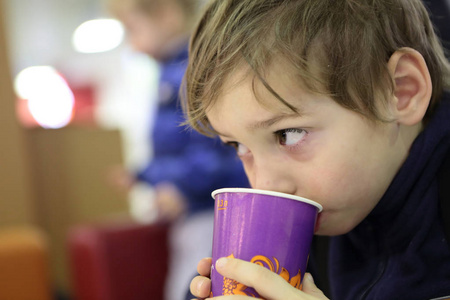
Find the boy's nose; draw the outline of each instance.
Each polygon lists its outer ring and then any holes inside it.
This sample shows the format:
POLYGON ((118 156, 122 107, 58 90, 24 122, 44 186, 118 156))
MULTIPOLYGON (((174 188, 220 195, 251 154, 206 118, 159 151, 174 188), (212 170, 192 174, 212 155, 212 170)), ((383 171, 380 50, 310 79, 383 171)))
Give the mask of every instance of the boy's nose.
POLYGON ((253 181, 252 179, 253 188, 258 189, 267 190, 285 193, 290 194, 295 194, 296 190, 295 182, 289 174, 289 168, 281 163, 276 161, 265 159, 255 163, 252 173, 253 181))

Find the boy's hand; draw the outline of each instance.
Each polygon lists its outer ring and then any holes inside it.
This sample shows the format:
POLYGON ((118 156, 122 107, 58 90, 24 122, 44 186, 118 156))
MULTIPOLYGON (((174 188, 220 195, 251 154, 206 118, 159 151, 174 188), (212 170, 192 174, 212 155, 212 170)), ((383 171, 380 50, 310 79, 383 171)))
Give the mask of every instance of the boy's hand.
POLYGON ((212 258, 204 258, 199 262, 197 266, 197 270, 200 275, 196 277, 191 281, 190 288, 191 293, 197 297, 202 298, 206 298, 210 295, 211 289, 211 280, 209 279, 212 261, 212 258))
MULTIPOLYGON (((237 259, 228 258, 224 259, 219 259, 216 264, 216 270, 223 276, 237 281, 247 286, 252 287, 265 299, 280 300, 293 299, 303 300, 312 299, 328 299, 315 285, 311 275, 307 274, 303 281, 303 291, 294 288, 279 275, 261 266, 248 262, 237 259)), ((191 283, 191 292, 198 297, 205 298, 209 295, 211 284, 210 279, 202 276, 209 276, 209 271, 211 264, 211 259, 204 259, 198 263, 198 271, 201 276, 196 277, 191 283)), ((254 298, 243 296, 220 296, 213 299, 236 299, 254 299, 254 298)))

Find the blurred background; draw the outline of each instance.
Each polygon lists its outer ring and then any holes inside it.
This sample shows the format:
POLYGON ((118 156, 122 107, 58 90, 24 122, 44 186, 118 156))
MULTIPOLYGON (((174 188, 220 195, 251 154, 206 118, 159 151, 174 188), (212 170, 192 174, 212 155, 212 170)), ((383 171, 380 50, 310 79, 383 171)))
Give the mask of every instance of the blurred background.
MULTIPOLYGON (((0 140, 0 300, 75 299, 75 286, 86 289, 86 284, 98 284, 84 275, 76 274, 71 264, 80 264, 70 255, 76 239, 87 239, 86 234, 80 238, 81 226, 105 227, 118 226, 142 230, 148 222, 139 215, 139 195, 129 195, 114 189, 108 179, 110 169, 119 164, 131 169, 144 164, 151 156, 148 140, 150 121, 148 116, 154 106, 159 66, 147 56, 134 52, 124 41, 124 31, 119 22, 110 19, 103 2, 99 0, 1 0, 0 5, 0 81, 0 140), (89 280, 84 286, 76 276, 89 280)), ((76 299, 116 299, 112 296, 104 298, 108 291, 79 295, 76 299)), ((155 243, 163 243, 158 247, 165 249, 164 236, 159 236, 155 243)), ((91 269, 89 274, 96 273, 95 268, 90 265, 82 267, 91 269)), ((119 247, 130 247, 123 240, 119 247)), ((164 270, 159 270, 160 277, 164 277, 164 270)), ((113 284, 115 279, 111 277, 109 284, 113 284)), ((119 299, 139 299, 132 297, 119 299)))
MULTIPOLYGON (((46 70, 28 70, 32 67, 52 67, 66 82, 74 97, 73 108, 56 106, 44 113, 37 107, 30 115, 28 99, 16 103, 19 120, 25 127, 38 127, 40 121, 42 127, 51 128, 64 127, 68 125, 83 126, 120 130, 125 142, 122 148, 125 161, 129 166, 140 165, 142 157, 147 157, 149 153, 144 153, 148 147, 147 143, 134 148, 132 144, 144 140, 138 136, 147 134, 148 114, 143 108, 151 109, 151 100, 154 99, 158 72, 157 65, 149 56, 133 51, 124 41, 124 32, 119 22, 110 21, 104 0, 3 0, 3 9, 6 37, 12 78, 17 88, 18 75, 23 71, 28 71, 28 77, 32 84, 24 87, 29 89, 36 85, 41 87, 46 84, 54 87, 54 83, 45 74, 46 70), (40 78, 42 82, 37 82, 34 78, 40 78)), ((58 91, 47 90, 48 94, 61 92, 59 87, 58 91)), ((21 94, 15 94, 20 98, 21 94)))

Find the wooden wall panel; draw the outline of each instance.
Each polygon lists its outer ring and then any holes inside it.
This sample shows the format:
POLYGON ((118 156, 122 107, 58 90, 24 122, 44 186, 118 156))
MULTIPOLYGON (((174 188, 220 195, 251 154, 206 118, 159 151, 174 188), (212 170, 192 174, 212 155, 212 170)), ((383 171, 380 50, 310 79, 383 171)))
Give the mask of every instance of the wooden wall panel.
POLYGON ((49 130, 38 128, 27 131, 28 148, 32 161, 32 174, 40 226, 45 230, 49 236, 53 281, 60 291, 71 291, 67 255, 67 237, 71 228, 76 225, 95 222, 102 222, 106 220, 121 220, 128 217, 128 205, 125 194, 119 193, 108 182, 108 172, 111 167, 123 163, 122 157, 120 133, 116 130, 107 130, 95 128, 85 128, 68 127, 55 130, 49 130))
POLYGON ((33 223, 35 220, 31 196, 30 180, 29 176, 24 137, 24 133, 17 121, 15 111, 15 96, 13 91, 12 82, 6 37, 6 30, 2 6, 3 2, 0 0, 0 226, 9 226, 19 224, 33 223))

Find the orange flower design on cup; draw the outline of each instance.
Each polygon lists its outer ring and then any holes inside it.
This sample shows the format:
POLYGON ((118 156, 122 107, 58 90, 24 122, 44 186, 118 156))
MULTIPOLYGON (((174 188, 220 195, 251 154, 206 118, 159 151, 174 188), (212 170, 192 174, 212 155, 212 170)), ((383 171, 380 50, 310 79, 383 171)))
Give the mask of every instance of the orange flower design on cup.
MULTIPOLYGON (((252 258, 251 262, 265 267, 281 276, 284 279, 292 286, 298 289, 302 290, 301 277, 301 270, 299 270, 297 274, 291 278, 289 273, 284 267, 280 267, 279 262, 277 258, 273 257, 273 261, 266 257, 261 255, 257 255, 252 258)), ((223 287, 223 295, 243 295, 252 297, 256 298, 257 296, 250 291, 248 287, 234 280, 228 278, 224 278, 223 287)), ((227 257, 234 258, 233 254, 227 257)))

